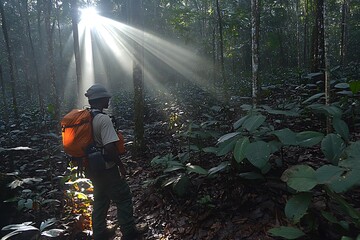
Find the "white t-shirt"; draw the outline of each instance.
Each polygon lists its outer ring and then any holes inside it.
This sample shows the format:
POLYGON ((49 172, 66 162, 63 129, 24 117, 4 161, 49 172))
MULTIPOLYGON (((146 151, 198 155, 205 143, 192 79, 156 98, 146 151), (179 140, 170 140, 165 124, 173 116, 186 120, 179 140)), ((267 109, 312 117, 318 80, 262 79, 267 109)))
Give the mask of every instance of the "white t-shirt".
MULTIPOLYGON (((102 147, 109 143, 115 142, 119 140, 118 136, 114 128, 111 120, 109 116, 105 114, 99 113, 93 119, 93 130, 94 140, 97 147, 102 147)), ((106 167, 107 169, 113 167, 115 164, 115 162, 106 162, 106 167)))

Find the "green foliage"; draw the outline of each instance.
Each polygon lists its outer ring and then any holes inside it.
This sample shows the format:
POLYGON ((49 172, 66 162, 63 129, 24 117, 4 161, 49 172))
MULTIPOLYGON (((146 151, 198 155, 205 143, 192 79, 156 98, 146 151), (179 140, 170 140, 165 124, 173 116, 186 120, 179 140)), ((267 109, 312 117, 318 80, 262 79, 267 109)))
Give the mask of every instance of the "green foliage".
POLYGON ((53 218, 42 221, 39 228, 32 226, 35 223, 31 222, 26 222, 19 224, 14 224, 8 225, 2 228, 2 231, 12 231, 0 239, 4 240, 9 239, 14 236, 18 235, 24 232, 31 231, 35 231, 36 233, 34 240, 35 239, 41 239, 41 236, 50 237, 57 237, 61 235, 65 230, 61 229, 56 229, 56 228, 48 230, 45 231, 45 229, 55 224, 58 221, 54 218, 53 218))
POLYGON ((280 226, 282 227, 274 228, 270 229, 268 232, 273 236, 278 237, 282 237, 288 239, 297 239, 303 236, 305 236, 305 233, 299 229, 294 227, 288 227, 280 226))
POLYGON ((311 202, 312 194, 307 192, 303 192, 295 195, 287 201, 287 203, 285 207, 285 213, 287 218, 291 220, 295 224, 299 222, 301 218, 305 215, 311 202))

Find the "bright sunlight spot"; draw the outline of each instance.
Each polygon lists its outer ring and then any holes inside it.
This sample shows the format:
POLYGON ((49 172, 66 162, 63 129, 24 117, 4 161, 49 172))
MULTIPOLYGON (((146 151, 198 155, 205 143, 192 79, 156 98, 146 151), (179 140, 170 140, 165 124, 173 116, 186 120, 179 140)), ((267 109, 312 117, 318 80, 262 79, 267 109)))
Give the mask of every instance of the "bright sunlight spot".
POLYGON ((98 13, 94 7, 87 7, 89 8, 81 9, 80 8, 81 16, 81 21, 86 25, 94 25, 96 23, 99 16, 98 13))

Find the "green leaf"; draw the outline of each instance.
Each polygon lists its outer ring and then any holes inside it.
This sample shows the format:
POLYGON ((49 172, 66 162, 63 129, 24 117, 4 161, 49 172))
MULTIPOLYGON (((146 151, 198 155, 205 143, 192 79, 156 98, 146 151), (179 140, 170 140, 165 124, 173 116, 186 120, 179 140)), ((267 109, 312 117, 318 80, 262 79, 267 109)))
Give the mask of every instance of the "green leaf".
POLYGON ((260 169, 264 167, 268 161, 271 153, 271 148, 269 144, 263 141, 258 141, 249 144, 246 149, 245 155, 251 164, 260 169))
POLYGON ((202 149, 203 152, 208 153, 217 153, 218 149, 219 148, 213 147, 206 147, 202 149))
POLYGON ((292 111, 276 110, 272 109, 269 109, 265 111, 269 113, 269 114, 282 115, 286 116, 295 117, 299 116, 299 113, 292 111))
POLYGON ((310 202, 311 202, 312 194, 307 192, 303 192, 305 193, 300 193, 294 196, 290 199, 287 202, 285 208, 285 213, 287 218, 293 221, 295 224, 299 222, 301 218, 305 215, 308 209, 310 202))
POLYGON ((218 172, 223 170, 229 166, 229 162, 227 161, 220 163, 219 165, 210 169, 209 169, 208 173, 209 171, 209 175, 212 175, 217 173, 218 172))
POLYGON ((337 134, 338 133, 344 140, 348 141, 349 139, 349 129, 347 124, 342 120, 338 118, 334 118, 333 121, 333 126, 337 134))
POLYGON ((243 137, 236 142, 234 150, 234 156, 235 160, 239 163, 245 158, 245 155, 246 149, 250 142, 248 137, 243 137))
POLYGON ((305 234, 305 233, 299 229, 294 227, 290 227, 280 226, 282 227, 273 228, 268 231, 272 236, 278 237, 282 237, 288 239, 296 239, 306 235, 305 234))
POLYGON ((174 172, 175 171, 184 169, 184 167, 182 166, 171 166, 167 168, 164 170, 164 173, 174 172))
POLYGON ((334 88, 343 89, 348 89, 349 88, 349 84, 347 83, 339 83, 335 85, 334 88))
POLYGON ((326 184, 328 185, 340 178, 343 173, 345 170, 342 168, 332 165, 323 165, 323 166, 317 169, 316 172, 316 177, 319 184, 326 184))
POLYGON ((313 104, 308 106, 308 108, 309 108, 316 112, 322 113, 328 116, 337 117, 335 118, 340 118, 342 114, 342 110, 339 108, 335 106, 331 105, 330 106, 322 104, 313 104))
POLYGON ((1 230, 5 231, 14 230, 20 229, 30 225, 34 224, 33 222, 29 221, 28 222, 24 222, 20 224, 11 224, 3 227, 1 230))
POLYGON ((332 163, 332 164, 337 165, 339 161, 339 159, 342 155, 345 149, 345 144, 341 137, 339 135, 331 133, 326 136, 325 137, 322 141, 321 146, 322 151, 327 159, 332 163))
POLYGON ((50 229, 52 230, 48 230, 41 233, 42 236, 50 237, 52 238, 60 236, 65 230, 61 229, 50 229))
POLYGON ((325 95, 325 93, 319 93, 317 94, 316 94, 312 96, 306 100, 301 103, 304 104, 310 102, 319 98, 325 95))
POLYGON ((241 118, 233 124, 233 127, 236 131, 236 129, 240 128, 245 121, 247 119, 251 116, 249 115, 247 115, 241 118))
POLYGON ((269 133, 274 135, 285 145, 295 145, 297 144, 296 135, 294 132, 287 128, 279 130, 277 130, 269 133))
POLYGON ((50 218, 52 219, 48 219, 42 222, 39 229, 40 229, 40 233, 41 232, 46 228, 52 225, 57 222, 56 218, 50 218))
POLYGON ((233 138, 234 137, 240 134, 240 132, 231 132, 233 133, 229 133, 222 136, 218 139, 218 144, 221 143, 222 143, 233 138))
POLYGON ((291 167, 285 171, 284 172, 281 177, 281 180, 287 183, 287 185, 293 189, 301 192, 308 191, 315 187, 317 184, 315 170, 309 166, 305 165, 297 165, 291 167))
POLYGON ((335 193, 345 192, 356 186, 359 186, 360 184, 360 170, 358 169, 354 169, 347 171, 346 174, 342 174, 342 176, 333 181, 329 186, 330 190, 331 188, 335 193))
POLYGON ((350 89, 353 93, 354 94, 358 93, 360 90, 360 81, 353 81, 349 83, 350 89))
POLYGON ((345 151, 347 156, 347 159, 345 159, 339 162, 339 166, 352 169, 360 169, 360 141, 356 141, 358 142, 352 143, 351 143, 350 147, 349 145, 345 151))
POLYGON ((231 138, 227 140, 226 141, 219 144, 218 149, 216 155, 219 156, 223 156, 227 154, 228 153, 233 150, 237 140, 238 140, 238 137, 234 138, 231 138))
POLYGON ((197 173, 203 175, 207 175, 208 173, 208 171, 201 167, 196 165, 191 165, 190 163, 186 165, 187 169, 188 172, 191 173, 189 172, 197 173))
POLYGON ((248 118, 244 121, 243 126, 245 129, 251 133, 254 131, 264 123, 266 119, 266 117, 260 114, 256 115, 255 115, 248 118))
POLYGON ((313 131, 305 131, 303 132, 297 133, 296 136, 297 144, 303 147, 311 147, 317 144, 322 140, 324 136, 322 133, 313 131))

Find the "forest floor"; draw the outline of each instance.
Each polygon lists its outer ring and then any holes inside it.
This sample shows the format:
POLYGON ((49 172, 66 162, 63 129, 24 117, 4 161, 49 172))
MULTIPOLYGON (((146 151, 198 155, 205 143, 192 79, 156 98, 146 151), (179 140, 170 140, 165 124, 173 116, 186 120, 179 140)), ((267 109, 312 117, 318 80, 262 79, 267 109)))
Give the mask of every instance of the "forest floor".
MULTIPOLYGON (((154 240, 179 239, 223 240, 228 239, 275 239, 267 231, 273 227, 290 225, 284 214, 284 207, 289 195, 286 185, 279 180, 282 173, 288 166, 303 163, 318 167, 324 160, 318 146, 310 148, 289 147, 282 154, 283 166, 272 171, 265 181, 246 181, 233 170, 220 172, 214 177, 208 178, 197 175, 190 175, 191 187, 181 196, 176 195, 170 187, 164 187, 152 180, 159 179, 163 172, 150 164, 153 158, 171 153, 175 155, 182 151, 187 140, 178 135, 193 121, 198 123, 208 118, 210 113, 216 113, 216 120, 222 123, 224 133, 231 131, 231 125, 245 113, 240 107, 247 99, 234 98, 234 105, 223 111, 215 98, 200 90, 194 90, 187 93, 176 92, 146 98, 145 136, 146 148, 145 154, 132 158, 131 153, 131 143, 133 139, 132 106, 128 96, 119 97, 119 101, 115 102, 113 112, 120 115, 119 124, 127 142, 129 151, 122 159, 130 172, 127 179, 133 194, 136 221, 143 230, 144 239, 154 240)), ((87 202, 83 204, 73 203, 67 192, 69 187, 61 183, 67 173, 65 156, 61 151, 61 135, 52 128, 46 129, 46 123, 35 122, 32 117, 24 114, 21 123, 12 125, 10 131, 2 131, 0 138, 1 143, 0 154, 3 163, 0 167, 2 188, 0 194, 2 216, 0 227, 32 220, 37 228, 46 219, 55 217, 59 220, 54 226, 66 230, 67 235, 55 239, 91 239, 85 234, 78 234, 84 230, 89 230, 89 213, 92 207, 87 202), (13 190, 6 188, 4 184, 11 182, 19 187, 13 190), (17 196, 12 203, 3 203, 3 200, 17 196), (75 211, 75 207, 87 209, 80 213, 75 211), (38 124, 43 124, 42 131, 38 131, 38 124)), ((319 131, 323 128, 322 123, 309 120, 282 119, 281 124, 274 118, 269 117, 275 125, 286 126, 294 130, 314 129, 319 131)), ((206 169, 217 166, 220 162, 232 157, 228 155, 218 158, 214 154, 194 153, 192 157, 194 162, 206 169)), ((302 239, 338 239, 338 235, 329 230, 332 226, 325 223, 319 225, 317 234, 302 239)), ((358 187, 346 195, 354 206, 360 206, 360 190, 358 187)), ((116 209, 111 205, 108 217, 110 225, 116 223, 116 209)), ((359 129, 354 129, 352 139, 360 140, 359 129)), ((12 239, 31 239, 26 233, 12 239)), ((268 96, 270 106, 275 100, 277 96, 268 96)), ((121 239, 121 234, 118 230, 115 239, 121 239)), ((216 139, 207 143, 215 146, 216 139)), ((325 195, 319 192, 318 200, 325 195)), ((2 236, 7 232, 2 231, 2 236)))

